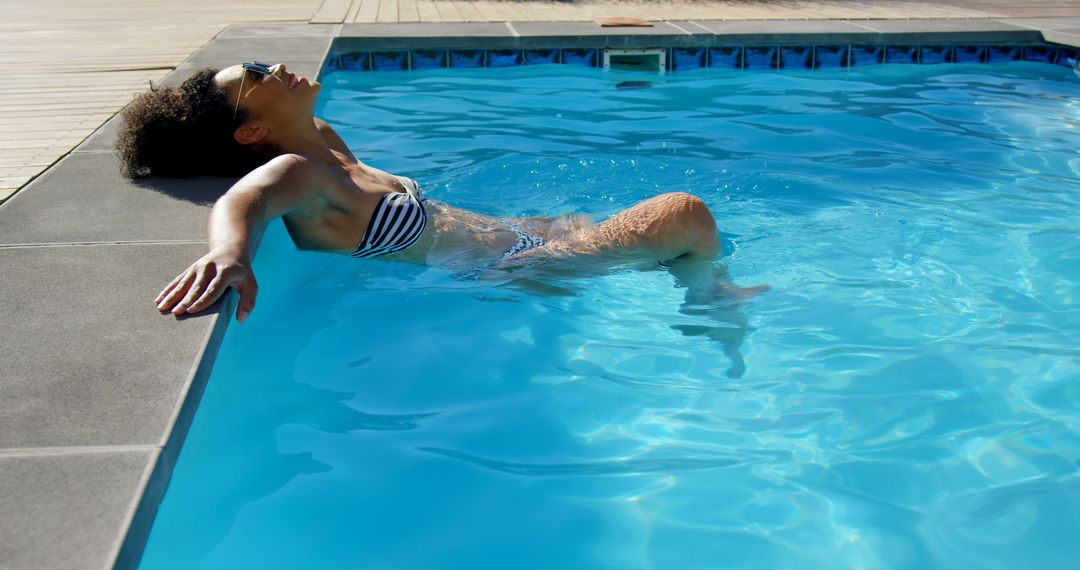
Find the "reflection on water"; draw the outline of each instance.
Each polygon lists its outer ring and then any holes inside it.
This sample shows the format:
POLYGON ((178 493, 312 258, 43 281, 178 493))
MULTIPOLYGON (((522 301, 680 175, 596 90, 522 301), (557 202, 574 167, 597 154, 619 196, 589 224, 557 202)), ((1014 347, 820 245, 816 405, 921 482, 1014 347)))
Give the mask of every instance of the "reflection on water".
POLYGON ((366 163, 417 178, 431 197, 499 216, 587 213, 599 219, 661 191, 690 191, 706 200, 722 228, 724 285, 771 285, 765 293, 700 298, 688 283, 666 271, 622 271, 549 283, 567 294, 553 295, 458 280, 451 271, 296 252, 280 224, 271 225, 255 266, 262 286, 259 306, 246 325, 231 327, 147 547, 143 567, 610 568, 1070 568, 1079 554, 1080 464, 1080 311, 1077 307, 1080 195, 1075 154, 1079 86, 1066 69, 1020 63, 1001 66, 884 66, 855 72, 678 74, 639 90, 617 90, 595 70, 535 69, 328 76, 320 107, 366 163))

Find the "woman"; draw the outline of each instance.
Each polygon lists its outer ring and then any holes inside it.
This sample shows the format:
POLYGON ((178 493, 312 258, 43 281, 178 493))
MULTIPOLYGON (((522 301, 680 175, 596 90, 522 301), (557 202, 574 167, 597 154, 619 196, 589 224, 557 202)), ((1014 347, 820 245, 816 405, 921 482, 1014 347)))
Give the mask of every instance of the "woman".
POLYGON ((396 176, 360 162, 328 124, 312 116, 320 84, 288 72, 285 66, 247 63, 219 70, 203 69, 184 82, 179 89, 163 89, 140 95, 125 113, 126 124, 117 144, 125 174, 131 177, 151 175, 245 175, 214 204, 209 222, 209 252, 170 282, 155 300, 159 309, 177 316, 204 311, 231 286, 241 293, 236 317, 242 323, 254 308, 258 285, 251 269, 251 257, 267 221, 280 215, 298 248, 474 269, 473 275, 518 269, 527 265, 533 275, 570 275, 629 260, 665 265, 684 280, 705 279, 724 289, 709 269, 719 249, 715 221, 703 201, 686 193, 669 193, 645 200, 597 225, 580 216, 501 220, 426 199, 414 180, 396 176))

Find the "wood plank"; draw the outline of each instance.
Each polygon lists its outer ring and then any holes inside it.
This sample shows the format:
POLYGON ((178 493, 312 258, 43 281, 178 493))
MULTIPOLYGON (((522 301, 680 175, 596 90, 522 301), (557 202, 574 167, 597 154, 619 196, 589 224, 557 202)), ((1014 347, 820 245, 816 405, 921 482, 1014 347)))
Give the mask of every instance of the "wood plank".
POLYGON ((65 152, 73 148, 84 140, 86 136, 70 138, 34 141, 6 141, 0 140, 0 150, 18 150, 49 149, 59 147, 65 148, 65 152))
POLYGON ((444 0, 433 0, 432 3, 438 12, 441 21, 448 22, 460 22, 464 21, 464 17, 460 13, 455 5, 452 1, 444 0))
POLYGON ((360 23, 369 23, 376 22, 377 20, 379 5, 380 4, 379 0, 360 0, 355 15, 350 21, 360 23))
POLYGON ((419 19, 423 22, 438 22, 443 21, 433 1, 434 0, 416 0, 416 6, 419 13, 419 19))
POLYGON ((420 18, 416 0, 397 0, 398 6, 397 22, 419 22, 420 18))
POLYGON ((37 168, 39 172, 54 163, 56 159, 33 156, 26 157, 22 156, 17 156, 9 158, 5 152, 5 156, 0 156, 0 167, 20 167, 37 168))
POLYGON ((17 117, 8 113, 0 113, 0 122, 5 126, 19 127, 17 126, 30 127, 54 128, 67 127, 74 128, 82 126, 100 125, 113 116, 113 113, 101 113, 90 115, 38 117, 33 118, 17 117))
POLYGON ((0 187, 20 187, 30 181, 32 177, 30 176, 16 176, 8 177, 0 176, 0 187))
POLYGON ((351 8, 352 0, 323 0, 322 4, 311 18, 309 23, 342 23, 351 8))
POLYGON ((42 170, 42 168, 33 166, 25 166, 25 165, 10 167, 0 165, 0 178, 5 178, 28 177, 38 175, 42 170))
POLYGON ((487 21, 485 16, 476 6, 475 2, 468 0, 453 0, 452 3, 459 12, 465 21, 470 22, 480 22, 487 21))
POLYGON ((379 3, 378 15, 376 21, 390 23, 397 22, 397 0, 380 0, 379 3))

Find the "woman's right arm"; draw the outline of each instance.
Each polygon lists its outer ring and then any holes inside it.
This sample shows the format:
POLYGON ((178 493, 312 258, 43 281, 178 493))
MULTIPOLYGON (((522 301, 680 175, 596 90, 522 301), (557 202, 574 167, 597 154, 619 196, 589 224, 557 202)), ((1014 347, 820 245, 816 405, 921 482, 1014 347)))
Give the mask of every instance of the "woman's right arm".
POLYGON ((230 286, 238 290, 241 296, 236 315, 239 322, 243 322, 254 308, 257 286, 251 267, 252 255, 269 220, 300 208, 321 194, 331 174, 325 166, 301 156, 289 154, 277 157, 245 176, 215 203, 209 220, 209 252, 176 277, 155 299, 158 310, 178 315, 201 312, 215 302, 230 286))

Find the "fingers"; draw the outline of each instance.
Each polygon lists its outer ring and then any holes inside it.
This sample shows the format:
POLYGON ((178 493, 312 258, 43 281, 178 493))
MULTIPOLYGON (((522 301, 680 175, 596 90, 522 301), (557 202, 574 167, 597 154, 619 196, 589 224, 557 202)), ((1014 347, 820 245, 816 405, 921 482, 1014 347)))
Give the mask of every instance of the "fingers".
POLYGON ((202 267, 196 270, 195 277, 192 281, 191 285, 183 299, 173 308, 172 313, 175 315, 183 314, 201 295, 213 278, 217 276, 217 272, 211 267, 202 267))
POLYGON ((181 274, 168 286, 162 291, 161 298, 158 302, 158 309, 164 312, 172 310, 176 304, 186 293, 191 282, 195 275, 194 269, 190 268, 181 274))
POLYGON ((249 314, 253 311, 258 290, 258 286, 254 276, 249 274, 240 287, 240 302, 239 300, 236 316, 238 322, 243 323, 247 318, 249 314))
POLYGON ((155 299, 160 311, 169 312, 176 316, 203 311, 218 300, 230 286, 238 289, 242 295, 238 319, 242 320, 252 311, 257 288, 249 264, 234 252, 227 250, 213 250, 205 256, 191 265, 187 270, 173 279, 155 299))
POLYGON ((218 274, 210 282, 206 289, 187 309, 188 312, 198 312, 206 308, 218 299, 224 291, 227 286, 222 274, 218 274))

